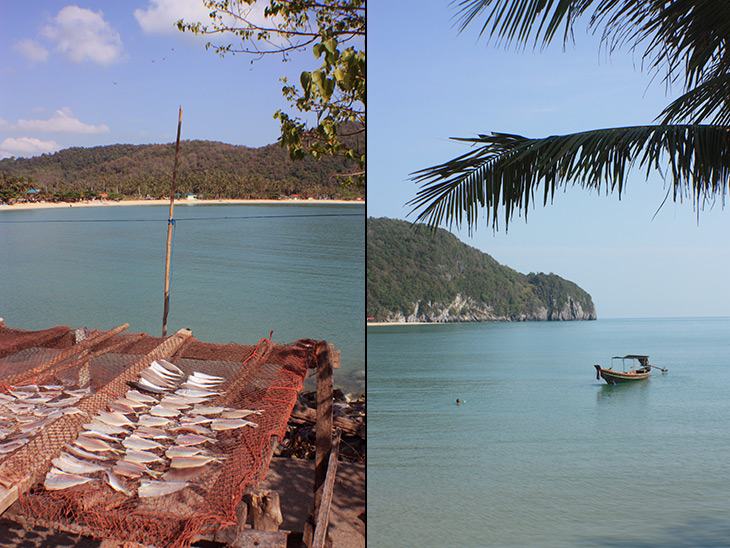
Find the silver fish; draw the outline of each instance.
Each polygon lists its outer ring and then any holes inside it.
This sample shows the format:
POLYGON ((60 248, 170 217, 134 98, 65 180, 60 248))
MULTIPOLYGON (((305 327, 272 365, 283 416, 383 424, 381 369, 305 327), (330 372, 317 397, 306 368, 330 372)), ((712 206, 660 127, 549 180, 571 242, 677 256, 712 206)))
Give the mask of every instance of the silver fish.
POLYGON ((68 397, 63 399, 55 401, 49 401, 46 405, 50 407, 65 407, 73 405, 78 402, 80 398, 74 397, 68 397))
POLYGON ((71 474, 87 474, 104 470, 102 466, 79 459, 67 453, 62 453, 51 461, 58 469, 71 474))
POLYGON ((115 436, 94 430, 85 430, 79 433, 79 437, 86 437, 95 438, 107 441, 115 442, 120 441, 115 436))
POLYGON ((160 417, 171 418, 179 416, 181 412, 180 409, 173 409, 160 405, 156 405, 149 410, 150 415, 160 417))
POLYGON ((113 489, 126 495, 127 496, 131 497, 135 494, 125 487, 122 482, 113 472, 109 470, 105 470, 108 485, 110 485, 113 489))
POLYGON ((158 417, 150 415, 143 415, 138 418, 138 425, 150 427, 164 427, 171 423, 169 419, 162 417, 158 417))
POLYGON ((140 380, 144 380, 155 386, 169 390, 175 387, 176 383, 167 379, 162 376, 157 374, 153 370, 147 369, 140 372, 140 380))
POLYGON ((173 493, 182 489, 188 486, 188 482, 156 481, 142 481, 138 490, 139 497, 158 497, 173 493))
POLYGON ((211 462, 220 462, 220 459, 208 455, 198 454, 200 455, 171 457, 170 468, 191 468, 208 465, 211 462))
POLYGON ((200 380, 204 382, 217 383, 221 383, 225 381, 224 377, 210 375, 198 371, 194 371, 188 378, 193 378, 197 380, 200 380))
POLYGON ((141 477, 142 474, 146 474, 152 477, 158 477, 159 473, 149 469, 144 464, 121 459, 114 465, 113 470, 117 475, 119 475, 135 479, 141 477))
POLYGON ((103 422, 109 425, 119 427, 128 426, 132 427, 133 423, 124 415, 120 413, 116 412, 99 411, 96 417, 103 422))
POLYGON ((137 389, 155 394, 163 394, 169 391, 164 388, 154 385, 142 378, 137 381, 129 381, 129 384, 136 387, 137 389))
POLYGON ((147 451, 143 451, 132 449, 127 449, 126 454, 125 452, 124 460, 140 463, 160 462, 164 462, 162 458, 155 454, 147 451))
POLYGON ((207 442, 211 443, 215 443, 216 440, 203 436, 195 434, 179 434, 175 440, 175 443, 180 446, 190 446, 199 445, 207 442))
POLYGON ((136 390, 130 390, 125 394, 125 398, 132 400, 141 404, 155 404, 158 400, 155 398, 146 394, 144 394, 136 390))
POLYGON ((194 415, 190 416, 186 415, 179 418, 180 424, 207 424, 213 421, 213 417, 207 417, 199 415, 194 415))
POLYGON ((44 486, 47 490, 60 490, 83 484, 94 480, 93 478, 72 474, 70 474, 56 468, 52 468, 45 477, 44 486))
POLYGON ((25 438, 20 438, 10 441, 0 444, 0 455, 7 454, 16 450, 24 445, 30 441, 29 439, 25 438))
POLYGON ((66 444, 65 448, 67 451, 80 459, 87 460, 108 460, 108 457, 100 453, 94 453, 86 451, 74 445, 66 444))
POLYGON ((87 415, 88 417, 88 413, 74 406, 70 406, 63 409, 62 412, 65 415, 75 415, 73 414, 87 415))
POLYGON ((91 393, 91 389, 89 388, 80 388, 82 389, 68 390, 64 390, 65 393, 71 396, 77 397, 81 398, 91 393))
POLYGON ((172 382, 177 382, 181 381, 185 375, 176 373, 163 366, 157 361, 153 361, 150 365, 148 369, 161 377, 166 379, 172 382))
POLYGON ((258 427, 258 424, 244 419, 217 419, 211 422, 211 426, 212 430, 218 431, 222 431, 240 428, 246 426, 250 426, 256 428, 258 427))
POLYGON ((200 415, 209 416, 220 415, 227 408, 219 406, 201 406, 195 405, 192 411, 200 415))
POLYGON ((156 361, 166 369, 172 373, 180 377, 184 377, 185 375, 183 371, 175 365, 168 361, 164 359, 160 359, 156 361))
POLYGON ((120 413, 124 415, 136 415, 136 411, 133 407, 126 404, 118 400, 109 403, 108 407, 110 411, 120 413))
POLYGON ((178 404, 186 406, 192 406, 206 401, 205 398, 195 398, 180 396, 176 394, 170 394, 164 396, 161 401, 162 404, 168 403, 173 404, 178 404))
POLYGON ((189 433, 196 434, 204 436, 215 436, 215 432, 201 424, 180 424, 182 425, 169 429, 173 432, 180 433, 189 433))
POLYGON ((196 455, 201 454, 207 455, 208 453, 204 450, 197 447, 191 446, 186 447, 180 446, 172 446, 166 450, 165 454, 168 458, 179 457, 187 457, 196 455))
POLYGON ((120 452, 119 450, 115 449, 103 440, 91 437, 79 436, 73 443, 85 451, 94 452, 120 452))
POLYGON ((140 437, 147 439, 171 439, 171 436, 164 430, 160 428, 155 427, 143 426, 138 426, 133 433, 140 437))
POLYGON ((159 449, 164 447, 160 444, 151 440, 143 438, 139 436, 133 434, 126 438, 122 441, 122 445, 127 449, 134 449, 144 451, 144 450, 159 449))
POLYGON ((253 414, 257 415, 261 415, 263 411, 261 410, 239 409, 229 409, 224 411, 223 411, 220 417, 222 419, 241 419, 253 414))
POLYGON ((203 383, 190 378, 180 385, 180 389, 184 389, 201 390, 210 391, 216 388, 220 383, 216 383, 212 385, 203 383))
MULTIPOLYGON (((146 403, 142 402, 129 398, 125 396, 115 400, 115 403, 119 403, 127 406, 135 410, 143 409, 149 407, 146 403)), ((157 400, 152 399, 155 401, 157 400)))
POLYGON ((115 436, 120 435, 128 435, 128 430, 123 427, 118 427, 106 424, 95 417, 96 418, 92 418, 91 422, 83 425, 83 428, 87 430, 92 430, 115 436))
POLYGON ((205 389, 199 389, 181 388, 177 390, 176 389, 175 394, 183 396, 187 396, 201 398, 206 398, 215 396, 220 395, 220 392, 213 391, 205 389))

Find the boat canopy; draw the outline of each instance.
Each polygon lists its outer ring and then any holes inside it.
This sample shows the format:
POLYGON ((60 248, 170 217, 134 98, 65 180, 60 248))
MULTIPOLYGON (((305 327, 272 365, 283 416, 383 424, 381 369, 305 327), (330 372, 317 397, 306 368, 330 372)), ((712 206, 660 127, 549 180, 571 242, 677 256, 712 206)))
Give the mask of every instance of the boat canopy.
POLYGON ((611 359, 636 359, 638 360, 647 359, 650 357, 647 355, 627 355, 623 356, 615 356, 611 359))

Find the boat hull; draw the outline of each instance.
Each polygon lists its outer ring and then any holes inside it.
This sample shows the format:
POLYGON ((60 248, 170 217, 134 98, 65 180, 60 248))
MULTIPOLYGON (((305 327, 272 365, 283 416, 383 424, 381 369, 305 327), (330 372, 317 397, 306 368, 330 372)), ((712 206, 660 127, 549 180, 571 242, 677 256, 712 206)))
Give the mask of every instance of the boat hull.
POLYGON ((627 372, 620 372, 609 369, 605 369, 595 366, 597 370, 598 375, 602 378, 609 384, 613 384, 631 382, 646 380, 650 374, 650 368, 643 368, 627 372))

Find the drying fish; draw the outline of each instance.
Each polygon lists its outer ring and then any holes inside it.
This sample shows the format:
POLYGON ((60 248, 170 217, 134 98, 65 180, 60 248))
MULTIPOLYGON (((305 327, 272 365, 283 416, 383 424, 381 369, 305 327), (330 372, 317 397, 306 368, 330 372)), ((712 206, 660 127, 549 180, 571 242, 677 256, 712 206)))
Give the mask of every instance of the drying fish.
POLYGON ((115 436, 105 433, 94 430, 85 430, 81 432, 80 431, 79 436, 99 439, 112 442, 120 441, 115 436))
POLYGON ((78 402, 80 398, 74 397, 68 397, 63 399, 55 401, 49 401, 46 405, 50 407, 64 407, 68 406, 73 405, 78 402))
POLYGON ((160 417, 173 418, 179 416, 181 412, 180 409, 174 409, 157 404, 149 410, 150 415, 160 417))
POLYGON ((118 427, 127 426, 133 426, 133 423, 124 415, 120 413, 116 412, 99 411, 96 417, 101 421, 109 425, 118 427))
POLYGON ((65 388, 64 387, 63 385, 41 385, 38 387, 42 390, 49 392, 54 392, 61 391, 65 388))
POLYGON ((235 409, 229 409, 222 412, 220 419, 241 419, 246 417, 250 415, 262 415, 263 410, 236 409, 235 409))
POLYGON ((201 454, 207 455, 208 453, 204 450, 197 447, 190 446, 186 447, 178 446, 173 446, 166 450, 165 454, 168 458, 179 457, 188 457, 201 454))
POLYGON ((120 452, 120 451, 112 447, 106 442, 100 439, 91 437, 79 436, 74 442, 75 445, 86 451, 97 453, 98 452, 120 452))
POLYGON ((155 454, 148 451, 143 451, 132 449, 127 449, 126 454, 125 452, 124 460, 133 462, 146 464, 152 462, 164 462, 162 458, 155 454))
POLYGON ((142 409, 149 407, 148 403, 142 403, 125 396, 114 401, 117 403, 128 406, 136 411, 142 409))
POLYGON ((196 434, 204 436, 215 436, 215 432, 206 427, 201 424, 181 424, 180 426, 169 429, 173 432, 180 433, 189 433, 196 434))
POLYGON ((81 398, 91 393, 91 389, 89 388, 80 388, 82 389, 68 390, 64 390, 64 392, 70 396, 81 398))
POLYGON ((56 467, 65 472, 73 474, 87 474, 99 471, 105 470, 102 466, 79 459, 67 453, 62 453, 51 461, 56 467))
POLYGON ((190 446, 199 445, 207 442, 211 443, 215 443, 215 439, 208 438, 208 437, 195 434, 179 434, 175 440, 176 445, 183 446, 190 446))
POLYGON ((177 383, 181 381, 184 377, 184 375, 178 374, 171 371, 156 361, 153 361, 149 366, 148 370, 165 379, 171 382, 177 383))
POLYGON ((19 425, 18 429, 19 429, 21 433, 31 434, 44 427, 52 423, 57 417, 53 416, 49 416, 44 419, 36 421, 26 424, 19 425))
POLYGON ((194 479, 209 469, 206 465, 188 468, 177 468, 169 470, 162 475, 162 480, 170 482, 186 482, 194 479))
POLYGON ((213 421, 213 417, 207 417, 199 415, 194 415, 190 416, 186 414, 179 419, 180 424, 207 424, 213 421))
POLYGON ((181 390, 182 389, 203 390, 208 391, 213 390, 218 387, 220 383, 210 384, 198 381, 190 378, 180 385, 181 390))
POLYGON ((133 434, 126 438, 122 441, 122 445, 127 449, 134 449, 143 451, 153 449, 160 449, 164 447, 160 444, 151 440, 143 438, 139 436, 133 434))
POLYGON ((165 407, 172 410, 176 410, 183 411, 189 409, 192 405, 192 404, 173 401, 163 398, 158 405, 165 407))
POLYGON ((46 476, 44 483, 44 487, 48 490, 60 490, 83 484, 93 480, 93 478, 78 475, 74 474, 70 474, 56 468, 52 468, 50 472, 46 476))
POLYGON ((149 415, 143 415, 138 418, 138 425, 150 427, 164 427, 168 425, 171 421, 167 418, 149 415))
POLYGON ((24 403, 28 404, 37 405, 44 404, 50 401, 53 398, 46 396, 33 396, 35 397, 25 398, 24 403))
POLYGON ((156 361, 171 373, 176 375, 180 377, 184 377, 185 375, 183 371, 175 365, 168 361, 164 359, 160 359, 156 361))
POLYGON ((107 484, 111 486, 115 490, 124 494, 127 496, 131 497, 135 494, 126 488, 118 477, 111 471, 105 470, 107 480, 107 484))
POLYGON ((77 407, 73 406, 65 408, 64 408, 62 412, 65 415, 72 415, 76 414, 85 415, 89 416, 87 412, 83 411, 77 407))
POLYGON ((123 427, 119 427, 110 425, 101 421, 98 418, 94 417, 91 422, 83 425, 83 428, 87 430, 92 430, 115 436, 120 435, 128 435, 128 430, 123 427))
POLYGON ((163 403, 180 404, 186 406, 192 406, 206 401, 206 398, 198 398, 186 397, 175 394, 170 394, 164 396, 160 402, 163 403))
POLYGON ((7 454, 16 450, 24 445, 30 441, 29 439, 25 438, 19 438, 14 440, 6 442, 7 443, 0 444, 0 455, 7 454))
POLYGON ((120 413, 124 415, 136 415, 136 411, 133 407, 126 404, 118 400, 113 402, 109 403, 108 407, 110 411, 120 413))
POLYGON ((132 400, 141 404, 155 404, 158 400, 155 398, 146 394, 144 394, 136 390, 130 390, 125 394, 125 398, 132 400))
POLYGON ((212 462, 220 462, 220 459, 208 455, 198 454, 200 455, 171 457, 170 468, 192 468, 200 466, 204 466, 212 462))
POLYGON ((218 415, 222 413, 227 408, 219 406, 196 406, 191 410, 199 415, 209 416, 218 415))
POLYGON ((171 439, 171 436, 164 430, 160 428, 145 426, 139 426, 133 433, 142 438, 149 439, 171 439))
POLYGON ((198 371, 194 371, 189 377, 206 382, 210 382, 221 383, 225 381, 224 377, 210 375, 198 371))
POLYGON ((86 451, 74 445, 66 444, 65 448, 68 452, 82 460, 100 460, 98 461, 108 460, 108 457, 100 453, 94 453, 86 451))
POLYGON ((258 424, 244 419, 215 419, 211 424, 211 429, 218 431, 222 431, 240 428, 246 426, 250 426, 256 428, 258 427, 258 424))
POLYGON ((134 479, 141 477, 142 474, 146 474, 152 477, 159 477, 159 473, 147 468, 144 464, 121 459, 114 465, 113 470, 117 475, 123 476, 134 479))
POLYGON ((182 489, 188 486, 188 482, 148 481, 143 481, 138 489, 138 493, 139 497, 158 497, 173 493, 182 489))
POLYGON ((166 394, 167 390, 158 386, 153 385, 145 380, 141 378, 137 381, 128 381, 130 385, 141 391, 150 393, 155 394, 166 394))
POLYGON ((185 396, 200 398, 208 398, 214 396, 220 395, 219 392, 212 391, 204 389, 199 389, 181 388, 177 390, 176 389, 175 394, 185 396))
POLYGON ((140 372, 140 380, 144 380, 155 386, 163 388, 167 390, 173 389, 176 385, 176 383, 167 379, 162 376, 157 374, 151 370, 147 369, 140 372))

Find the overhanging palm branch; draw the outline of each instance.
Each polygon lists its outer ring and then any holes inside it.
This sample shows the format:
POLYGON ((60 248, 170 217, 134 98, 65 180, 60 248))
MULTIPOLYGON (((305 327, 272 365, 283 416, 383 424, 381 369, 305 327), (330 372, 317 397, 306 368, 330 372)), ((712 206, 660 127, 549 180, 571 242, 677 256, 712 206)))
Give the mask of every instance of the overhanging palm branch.
POLYGON ((551 201, 559 187, 576 186, 599 191, 623 193, 628 170, 637 164, 649 171, 666 168, 672 177, 674 201, 689 197, 699 209, 719 199, 724 203, 730 172, 730 135, 727 127, 708 125, 658 125, 597 130, 567 135, 535 139, 500 133, 458 140, 473 143, 477 148, 451 161, 416 172, 413 179, 422 185, 415 198, 408 203, 418 215, 416 222, 423 222, 434 228, 444 222, 459 227, 465 223, 471 230, 482 210, 497 229, 500 208, 504 208, 504 217, 506 228, 516 210, 527 215, 529 205, 540 194, 544 205, 551 201))

